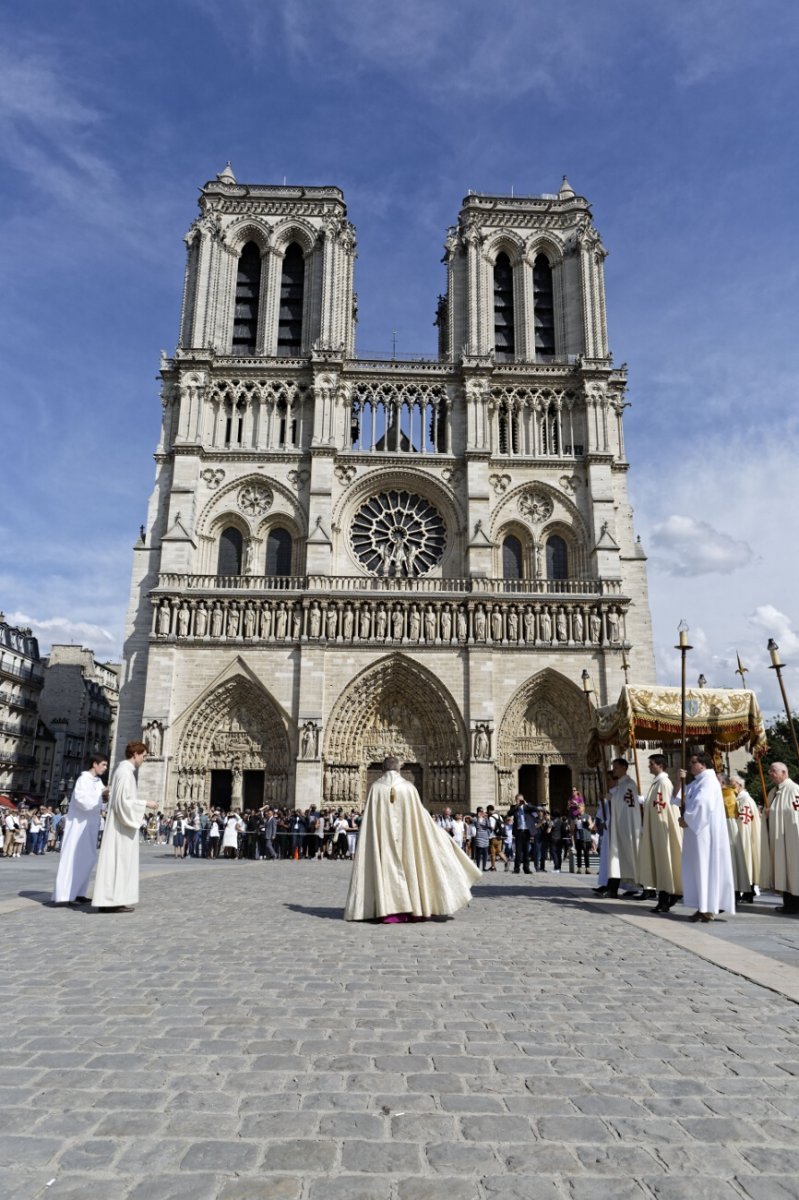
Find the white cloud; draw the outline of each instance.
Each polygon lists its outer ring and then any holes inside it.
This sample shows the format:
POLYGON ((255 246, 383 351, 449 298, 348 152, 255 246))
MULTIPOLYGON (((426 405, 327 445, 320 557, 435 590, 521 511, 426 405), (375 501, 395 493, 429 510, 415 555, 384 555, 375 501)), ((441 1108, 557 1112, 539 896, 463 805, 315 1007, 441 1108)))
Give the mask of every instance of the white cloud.
POLYGON ((81 644, 94 651, 98 657, 107 657, 117 652, 118 640, 115 635, 100 626, 86 622, 76 621, 64 616, 42 617, 32 616, 24 612, 17 611, 6 614, 6 620, 11 625, 31 629, 39 641, 40 651, 45 654, 53 643, 65 644, 70 643, 81 644))
POLYGON ((751 563, 754 557, 753 549, 744 541, 739 540, 719 531, 707 522, 690 516, 672 514, 663 521, 654 525, 652 531, 653 558, 657 566, 668 574, 676 576, 710 573, 727 574, 745 567, 751 563))

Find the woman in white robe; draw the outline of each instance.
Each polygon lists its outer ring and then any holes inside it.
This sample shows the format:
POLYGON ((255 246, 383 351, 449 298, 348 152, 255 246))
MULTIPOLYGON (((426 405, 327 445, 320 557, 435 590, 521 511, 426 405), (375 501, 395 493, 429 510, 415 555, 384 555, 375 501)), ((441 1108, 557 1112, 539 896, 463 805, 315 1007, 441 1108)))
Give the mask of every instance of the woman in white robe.
POLYGON ((690 769, 694 778, 684 786, 685 806, 680 822, 684 832, 682 870, 684 904, 697 909, 690 920, 711 922, 720 911, 735 913, 735 900, 730 846, 721 787, 714 771, 712 757, 704 752, 691 755, 690 769))
POLYGON ((62 839, 58 870, 52 900, 53 904, 66 904, 76 901, 86 903, 90 877, 96 860, 104 787, 101 777, 109 763, 103 755, 93 755, 89 769, 81 774, 75 784, 70 801, 62 839))
POLYGON ((147 747, 142 742, 130 742, 126 748, 126 758, 116 769, 113 777, 106 821, 99 854, 92 903, 102 912, 130 912, 139 899, 139 831, 146 808, 156 808, 155 800, 146 802, 138 798, 136 773, 147 754, 147 747))
POLYGON ((389 757, 384 764, 386 773, 372 785, 363 814, 344 915, 346 920, 381 920, 387 923, 453 913, 471 901, 471 885, 481 880, 482 874, 424 808, 416 788, 399 774, 399 762, 389 757))

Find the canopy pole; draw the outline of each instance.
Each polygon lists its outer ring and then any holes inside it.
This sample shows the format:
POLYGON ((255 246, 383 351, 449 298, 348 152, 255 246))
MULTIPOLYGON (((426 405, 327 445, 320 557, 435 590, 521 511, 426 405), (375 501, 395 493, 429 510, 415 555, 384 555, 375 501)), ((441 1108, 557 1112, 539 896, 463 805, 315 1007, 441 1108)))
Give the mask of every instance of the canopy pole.
MULTIPOLYGON (((635 770, 636 781, 639 795, 642 795, 642 789, 637 751, 634 716, 631 719, 632 752, 633 751, 635 770)), ((642 821, 643 819, 643 810, 641 810, 642 821)))
POLYGON ((687 746, 686 723, 686 661, 688 651, 692 649, 687 640, 688 626, 685 620, 681 620, 678 629, 679 636, 678 645, 674 648, 679 650, 681 654, 681 772, 681 791, 680 814, 684 816, 685 806, 685 794, 687 783, 687 746))

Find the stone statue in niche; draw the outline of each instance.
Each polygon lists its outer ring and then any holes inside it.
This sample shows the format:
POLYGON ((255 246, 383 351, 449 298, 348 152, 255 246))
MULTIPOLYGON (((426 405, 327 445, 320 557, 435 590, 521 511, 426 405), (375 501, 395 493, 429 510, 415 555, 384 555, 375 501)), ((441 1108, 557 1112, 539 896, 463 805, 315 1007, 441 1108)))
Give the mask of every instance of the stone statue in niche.
POLYGON ((618 643, 620 640, 620 625, 618 613, 614 608, 608 611, 607 618, 608 636, 610 643, 618 643))
POLYGON ((492 641, 498 642, 502 640, 503 628, 502 613, 498 606, 495 606, 492 612, 491 620, 492 641))
POLYGON ((593 644, 599 644, 601 637, 601 620, 599 615, 596 610, 592 610, 589 620, 590 639, 593 644))
POLYGON ((516 609, 512 608, 508 615, 508 639, 512 642, 516 642, 518 639, 519 629, 518 614, 516 609))
POLYGON ((371 623, 371 614, 368 606, 364 606, 360 611, 359 631, 361 640, 368 640, 370 635, 371 623))
POLYGON ((490 728, 486 723, 482 723, 476 726, 474 737, 474 755, 475 759, 486 760, 490 758, 490 728))
POLYGON ((177 630, 178 636, 183 637, 187 636, 189 630, 190 614, 189 609, 184 600, 178 611, 177 630))
POLYGON ((546 608, 542 610, 539 623, 541 640, 545 642, 551 642, 552 638, 552 620, 549 612, 546 608))
POLYGON ((285 638, 287 634, 288 622, 288 616, 285 607, 282 603, 278 609, 276 614, 275 627, 276 637, 281 640, 285 638))
POLYGON ((218 638, 222 635, 223 617, 223 612, 220 606, 216 604, 212 612, 211 621, 211 637, 218 638))
POLYGON ((568 641, 568 634, 566 614, 563 609, 560 609, 557 614, 556 621, 556 630, 557 640, 563 642, 568 641))
POLYGON ((234 638, 238 636, 240 619, 240 613, 237 605, 234 605, 229 609, 227 631, 228 637, 234 638))
POLYGON ((384 640, 387 632, 387 614, 383 605, 381 604, 378 609, 376 619, 376 635, 379 640, 384 640))
POLYGON ((207 611, 204 604, 201 601, 197 608, 195 618, 195 636, 200 638, 205 636, 207 629, 207 611))
POLYGON ((428 606, 425 611, 424 623, 425 631, 425 640, 429 643, 436 641, 436 611, 432 606, 428 606))
POLYGON ((442 641, 447 642, 451 641, 452 631, 452 616, 448 604, 444 609, 441 615, 441 635, 442 641))
POLYGON ((253 638, 255 633, 255 625, 256 621, 255 614, 251 605, 247 605, 244 612, 244 636, 247 638, 253 638))
POLYGON ((486 636, 486 617, 482 605, 479 605, 474 615, 474 630, 475 640, 480 641, 484 641, 486 636))
POLYGON ((158 633, 161 635, 168 635, 170 631, 171 619, 171 611, 169 603, 165 602, 160 605, 158 616, 158 633))
POLYGON ((317 602, 312 603, 309 615, 309 636, 312 638, 319 638, 321 630, 321 613, 317 602))
POLYGON ((343 626, 342 631, 344 640, 351 641, 354 631, 354 615, 350 605, 347 605, 343 617, 343 626))
POLYGON ((304 759, 312 759, 316 757, 317 753, 317 742, 318 728, 314 721, 306 721, 303 727, 301 738, 301 754, 304 759))
POLYGON ((150 756, 154 758, 161 758, 162 750, 162 729, 160 723, 152 720, 144 730, 143 740, 148 747, 150 756))
POLYGON ((336 638, 338 619, 338 613, 335 605, 330 605, 326 614, 326 635, 329 640, 333 640, 336 638))
POLYGON ((581 610, 577 609, 575 612, 573 622, 574 640, 579 643, 584 642, 584 622, 581 610))
POLYGON ((409 638, 413 641, 418 641, 420 636, 421 626, 421 620, 419 612, 415 604, 412 608, 409 620, 409 638))

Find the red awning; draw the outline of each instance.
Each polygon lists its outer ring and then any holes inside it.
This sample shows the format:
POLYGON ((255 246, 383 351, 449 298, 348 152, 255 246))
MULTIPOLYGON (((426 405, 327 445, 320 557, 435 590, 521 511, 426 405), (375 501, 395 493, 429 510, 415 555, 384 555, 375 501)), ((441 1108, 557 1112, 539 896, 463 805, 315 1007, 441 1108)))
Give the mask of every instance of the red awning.
POLYGON ((0 807, 3 807, 13 809, 17 807, 15 803, 8 796, 4 795, 0 795, 0 807))

